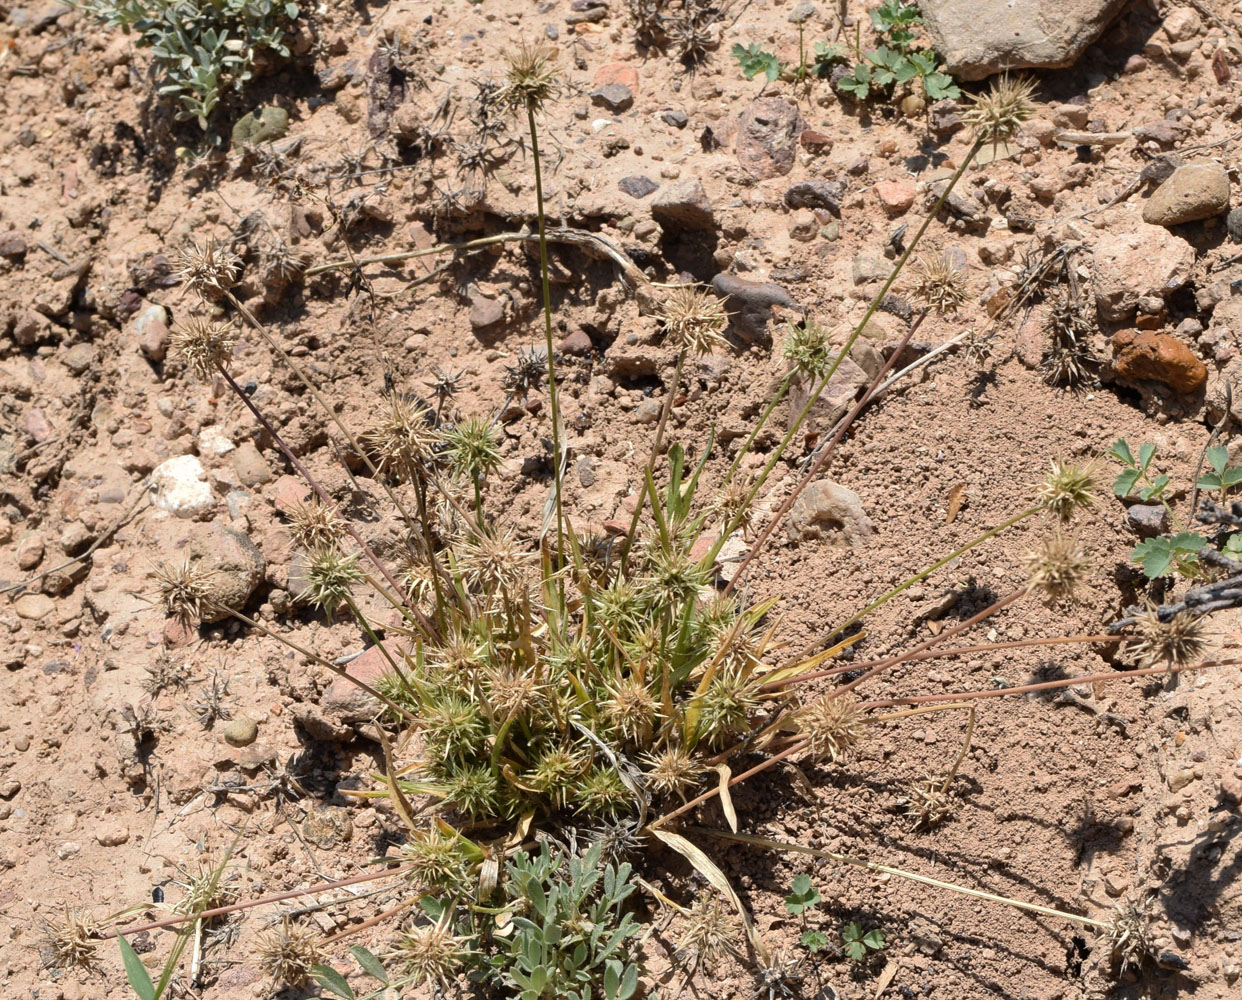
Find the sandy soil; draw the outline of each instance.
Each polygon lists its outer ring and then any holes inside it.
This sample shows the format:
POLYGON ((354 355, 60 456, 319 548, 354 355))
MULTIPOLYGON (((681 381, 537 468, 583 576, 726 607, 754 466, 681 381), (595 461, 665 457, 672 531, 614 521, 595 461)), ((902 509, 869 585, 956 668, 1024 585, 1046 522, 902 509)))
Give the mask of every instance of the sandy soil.
MULTIPOLYGON (((0 622, 4 629, 0 745, 0 994, 42 1000, 130 996, 114 944, 103 944, 95 973, 50 967, 43 930, 67 908, 154 918, 152 889, 179 900, 178 880, 235 844, 237 888, 247 898, 355 875, 402 836, 392 812, 343 793, 368 786, 382 759, 365 726, 346 723, 330 674, 260 632, 226 620, 188 636, 164 619, 153 573, 215 527, 249 537, 266 564, 246 614, 327 658, 361 649, 359 630, 290 604, 298 568, 281 509, 299 490, 271 439, 223 384, 198 384, 166 356, 168 328, 198 309, 169 271, 178 248, 209 235, 233 244, 246 261, 240 294, 354 430, 365 428, 389 388, 423 394, 435 368, 461 372, 460 412, 495 412, 508 402, 500 379, 519 351, 541 341, 536 257, 519 247, 365 267, 360 289, 345 270, 282 283, 271 276, 272 253, 290 247, 303 264, 376 255, 518 229, 533 219, 532 172, 518 123, 505 122, 498 162, 485 174, 460 169, 476 84, 496 77, 513 38, 555 39, 564 87, 542 116, 553 222, 600 232, 658 281, 727 273, 780 283, 800 307, 830 326, 859 318, 878 282, 854 280, 862 261, 883 261, 895 228, 922 220, 926 186, 967 152, 968 134, 934 135, 923 118, 844 106, 827 86, 745 81, 727 52, 735 41, 796 52, 791 3, 743 6, 697 72, 637 46, 621 5, 574 27, 569 3, 401 3, 325 5, 313 15, 303 56, 255 83, 248 103, 275 102, 291 114, 289 134, 271 147, 189 167, 172 152, 182 141, 151 101, 144 53, 75 13, 13 7, 0 34, 0 230, 25 246, 0 258, 0 622), (737 118, 756 97, 782 97, 832 142, 798 150, 789 173, 756 181, 734 152, 737 118), (698 177, 715 211, 715 232, 665 231, 619 181, 641 176, 664 188, 698 177), (212 504, 194 520, 173 517, 148 502, 151 469, 184 454, 205 466, 212 504), (785 190, 808 178, 842 183, 840 217, 787 207, 785 190), (615 114, 592 102, 591 91, 618 79, 632 88, 633 106, 615 114), (890 215, 876 189, 890 181, 918 193, 909 214, 890 215), (243 717, 258 724, 257 742, 231 747, 223 730, 243 717), (305 794, 281 795, 292 771, 305 794)), ((889 946, 865 966, 831 950, 807 960, 797 996, 1016 997, 1238 996, 1242 898, 1237 883, 1242 734, 1234 667, 1197 674, 982 701, 951 818, 930 832, 913 832, 902 805, 910 784, 953 763, 966 728, 963 712, 893 722, 836 768, 777 767, 733 795, 743 832, 859 855, 941 879, 1105 919, 1118 903, 1149 900, 1160 961, 1116 975, 1106 946, 1072 925, 891 878, 705 839, 774 948, 793 953, 803 926, 781 904, 795 873, 809 870, 825 901, 813 918, 835 944, 848 920, 883 929, 889 946)), ((1052 139, 1085 115, 1096 132, 1124 131, 1184 108, 1179 155, 1234 163, 1242 99, 1207 67, 1224 31, 1209 23, 1186 58, 1158 57, 1162 13, 1138 3, 1074 69, 1039 73, 1038 117, 1007 151, 963 179, 983 222, 935 222, 924 246, 963 255, 973 295, 958 317, 928 320, 916 333, 920 353, 969 329, 996 331, 986 362, 949 350, 872 405, 823 474, 858 493, 874 533, 852 548, 836 538, 791 541, 783 527, 746 577, 746 600, 780 596, 781 639, 796 651, 904 577, 1026 506, 1052 459, 1092 460, 1118 437, 1159 443, 1161 469, 1188 487, 1213 422, 1204 401, 1110 381, 1070 391, 1043 382, 1038 310, 990 323, 987 307, 1033 255, 1076 242, 1084 282, 1097 238, 1135 225, 1144 193, 1106 209, 1155 153, 1134 139, 1081 153, 1052 139)), ((553 280, 571 457, 568 503, 584 521, 625 516, 674 360, 609 261, 563 246, 554 253, 553 280)), ((242 337, 231 371, 382 555, 394 553, 401 525, 376 482, 341 470, 347 443, 258 336, 242 337)), ((902 650, 977 611, 1024 581, 1024 557, 1051 529, 1038 517, 960 559, 867 619, 862 659, 902 650)), ((1136 540, 1104 469, 1101 501, 1073 527, 1094 555, 1090 585, 1072 607, 1025 598, 962 640, 977 643, 1099 631, 1148 591, 1128 555, 1136 540)), ((722 437, 705 476, 716 483, 781 375, 772 345, 741 340, 693 368, 673 411, 672 434, 695 450, 715 425, 722 437)), ((994 651, 906 665, 866 689, 871 698, 1012 685, 1133 665, 1103 644, 994 651)), ((546 396, 504 410, 504 469, 488 486, 488 503, 530 541, 548 496, 546 396)), ((1185 235, 1198 252, 1190 282, 1151 323, 1182 338, 1210 368, 1209 396, 1232 362, 1240 329, 1194 338, 1212 319, 1197 294, 1238 274, 1220 222, 1185 235)), ((257 935, 292 904, 237 914, 209 941, 195 997, 275 997, 252 956, 257 935)), ((396 884, 360 900, 343 893, 308 917, 328 937, 400 901, 396 884)), ((683 861, 654 850, 640 862, 645 879, 682 902, 701 890, 683 861)), ((754 973, 738 960, 684 993, 749 998, 754 973)), ((647 957, 664 996, 678 923, 659 921, 647 957)), ((763 504, 774 510, 801 474, 802 450, 779 468, 763 504)), ((1213 618, 1213 650, 1237 646, 1238 616, 1213 618)), ((145 958, 162 959, 172 937, 156 931, 135 942, 145 958)), ((876 348, 898 341, 906 323, 884 311, 876 348)), ((354 941, 384 948, 381 927, 335 945, 339 967, 354 941)), ((723 826, 715 804, 694 817, 700 827, 723 826)), ((1096 354, 1108 356, 1108 326, 1092 333, 1096 354)), ((826 8, 810 24, 822 38, 834 23, 826 8)), ((1172 500, 1179 525, 1189 502, 1184 488, 1172 500)))

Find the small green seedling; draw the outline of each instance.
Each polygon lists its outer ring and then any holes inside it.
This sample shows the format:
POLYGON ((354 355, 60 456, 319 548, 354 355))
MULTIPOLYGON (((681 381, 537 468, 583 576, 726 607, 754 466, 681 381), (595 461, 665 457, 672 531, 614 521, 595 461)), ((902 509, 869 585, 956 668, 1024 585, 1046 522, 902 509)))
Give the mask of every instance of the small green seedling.
POLYGON ((872 26, 881 43, 877 48, 864 54, 859 50, 852 73, 841 78, 836 85, 860 101, 868 99, 874 90, 889 92, 892 88, 919 79, 925 94, 932 101, 961 97, 961 92, 951 76, 940 69, 940 56, 932 49, 915 50, 912 46, 916 36, 913 28, 922 22, 917 6, 904 4, 897 0, 886 0, 885 4, 870 14, 872 26))
POLYGON ((1138 486, 1138 495, 1144 501, 1157 500, 1168 507, 1164 495, 1170 483, 1170 476, 1161 474, 1153 478, 1150 474, 1151 464, 1157 452, 1157 445, 1150 443, 1140 445, 1137 461, 1126 439, 1117 439, 1109 454, 1127 467, 1115 480, 1113 486, 1114 494, 1121 498, 1130 497, 1138 486))
POLYGON ((869 951, 879 951, 883 949, 886 943, 883 933, 877 928, 872 928, 864 931, 863 927, 854 921, 844 927, 842 933, 845 954, 852 960, 856 962, 861 962, 865 960, 869 951))
POLYGON ((1228 449, 1221 444, 1207 449, 1206 458, 1213 471, 1202 474, 1197 481, 1198 489, 1219 490, 1223 504, 1230 489, 1242 483, 1242 467, 1232 467, 1228 465, 1228 449))
POLYGON ((1192 532, 1181 532, 1175 535, 1163 535, 1140 542, 1130 554, 1130 558, 1139 564, 1149 579, 1155 579, 1167 575, 1172 569, 1184 578, 1192 579, 1201 575, 1199 552, 1207 543, 1204 537, 1192 532))
POLYGON ((820 929, 808 929, 801 935, 800 944, 812 954, 816 954, 827 949, 829 945, 826 935, 820 929))
POLYGON ((782 67, 780 61, 773 53, 760 49, 757 43, 753 43, 746 47, 736 43, 731 51, 733 56, 738 62, 746 79, 752 79, 762 72, 769 82, 775 81, 781 73, 782 67))
POLYGON ((821 901, 821 897, 812 884, 809 876, 805 874, 798 874, 793 880, 791 893, 785 897, 785 907, 790 914, 801 915, 809 909, 815 906, 821 901))

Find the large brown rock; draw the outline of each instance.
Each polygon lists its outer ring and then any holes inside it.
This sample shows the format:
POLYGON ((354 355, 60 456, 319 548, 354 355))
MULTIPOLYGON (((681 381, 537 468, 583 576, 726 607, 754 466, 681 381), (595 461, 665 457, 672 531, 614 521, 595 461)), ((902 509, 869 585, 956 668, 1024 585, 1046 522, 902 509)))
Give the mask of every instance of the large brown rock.
POLYGON ((1194 262, 1194 249, 1183 239, 1157 227, 1144 227, 1138 232, 1109 233, 1101 236, 1093 252, 1091 279, 1100 318, 1109 323, 1127 322, 1132 319, 1141 297, 1166 298, 1189 280, 1194 262))
POLYGON ((1207 369, 1185 344, 1171 335, 1152 331, 1123 330, 1113 336, 1112 345, 1114 354, 1113 369, 1116 375, 1128 381, 1156 381, 1184 393, 1194 392, 1206 383, 1207 369))
POLYGON ((249 536, 235 529, 212 525, 201 535, 192 539, 187 551, 188 560, 200 571, 207 574, 204 585, 212 604, 203 610, 203 621, 208 623, 222 620, 229 617, 228 609, 241 610, 263 578, 267 563, 249 536))
POLYGON ((1144 221, 1154 225, 1171 226, 1205 219, 1224 214, 1228 210, 1230 201, 1230 182, 1224 168, 1215 163, 1194 163, 1179 167, 1154 191, 1144 206, 1142 214, 1144 221))
POLYGON ((1127 0, 922 0, 919 6, 933 47, 944 57, 948 73, 961 80, 979 80, 1001 71, 1024 68, 1055 68, 1071 66, 1124 6, 1127 0))

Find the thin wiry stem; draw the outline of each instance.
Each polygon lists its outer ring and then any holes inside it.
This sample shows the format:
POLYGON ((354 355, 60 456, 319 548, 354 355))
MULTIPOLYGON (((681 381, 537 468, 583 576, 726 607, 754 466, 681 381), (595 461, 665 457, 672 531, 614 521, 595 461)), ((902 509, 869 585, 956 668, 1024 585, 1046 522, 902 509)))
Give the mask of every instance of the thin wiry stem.
POLYGON ((939 659, 981 653, 990 653, 1005 650, 1052 645, 1083 643, 1106 643, 1115 644, 1134 639, 1134 635, 1081 634, 1081 635, 1038 638, 956 647, 944 650, 930 649, 915 653, 906 653, 858 663, 851 663, 829 669, 786 678, 763 685, 761 691, 775 690, 792 685, 874 667, 932 659, 939 659))
MULTIPOLYGON (((531 138, 533 167, 536 193, 541 279, 549 387, 549 402, 552 425, 553 474, 557 529, 557 550, 558 565, 564 564, 564 535, 563 478, 561 428, 554 345, 545 212, 540 157, 534 103, 528 100, 526 106, 529 131, 531 138)), ((563 583, 558 576, 558 586, 563 587, 563 583)))
MULTIPOLYGON (((1027 593, 1029 588, 1024 586, 1003 597, 967 620, 937 636, 933 636, 910 651, 914 653, 920 652, 969 629, 1009 606, 1027 593)), ((873 677, 894 664, 881 662, 881 664, 871 668, 857 678, 835 689, 833 693, 840 695, 852 690, 865 681, 873 677)))
POLYGON ((846 855, 774 840, 768 838, 704 828, 690 828, 687 832, 702 834, 722 839, 785 851, 800 853, 918 882, 942 889, 1077 923, 1088 926, 1105 929, 1109 926, 1107 922, 1088 917, 1018 900, 936 879, 894 867, 846 855))
POLYGON ((355 685, 406 720, 412 723, 417 721, 416 717, 407 710, 399 706, 366 682, 349 674, 342 666, 296 643, 236 610, 219 605, 219 609, 225 611, 242 623, 276 640, 355 685))
POLYGON ((957 701, 1002 697, 1087 684, 1114 682, 1131 678, 1170 674, 1240 664, 1242 659, 1230 659, 1177 666, 1162 666, 1125 671, 1094 674, 1018 686, 983 690, 876 700, 858 703, 859 709, 882 708, 903 705, 920 705, 950 700, 957 701))
POLYGON ((197 913, 178 914, 145 924, 127 928, 102 932, 97 935, 97 940, 107 940, 123 936, 133 936, 141 933, 173 926, 192 920, 205 920, 242 910, 317 894, 389 876, 404 876, 410 871, 409 867, 396 867, 315 885, 305 888, 234 903, 197 913))
POLYGON ((946 565, 977 546, 1044 509, 1042 504, 1027 509, 981 534, 878 597, 854 615, 802 651, 799 658, 804 658, 824 647, 844 631, 860 621, 870 613, 946 565))
MULTIPOLYGON (((225 369, 220 367, 219 372, 234 393, 238 396, 277 445, 294 468, 324 503, 332 504, 331 498, 303 463, 289 449, 276 429, 225 369)), ((385 566, 372 551, 353 526, 346 522, 345 529, 366 557, 379 571, 396 594, 403 594, 402 589, 385 566)), ((411 604, 410 609, 430 637, 436 634, 434 626, 411 604)))
POLYGON ((722 490, 730 484, 737 473, 743 460, 750 450, 774 410, 784 399, 798 374, 796 367, 788 373, 782 380, 777 390, 760 415, 755 425, 733 461, 721 485, 722 490))

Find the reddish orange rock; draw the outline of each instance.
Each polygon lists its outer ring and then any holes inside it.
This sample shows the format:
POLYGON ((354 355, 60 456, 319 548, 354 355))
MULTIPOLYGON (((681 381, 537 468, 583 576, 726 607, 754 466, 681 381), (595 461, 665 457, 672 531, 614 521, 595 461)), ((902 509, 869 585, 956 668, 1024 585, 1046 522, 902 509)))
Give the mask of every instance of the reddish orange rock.
POLYGON ((612 84, 618 84, 627 87, 636 95, 639 91, 639 76, 637 70, 633 66, 623 63, 611 63, 600 67, 593 78, 596 89, 612 84))
POLYGON ((1130 381, 1157 381, 1183 393, 1194 392, 1203 386, 1207 378, 1207 369, 1185 344, 1171 335, 1149 331, 1123 330, 1115 334, 1112 339, 1114 356, 1113 367, 1117 375, 1130 381))

